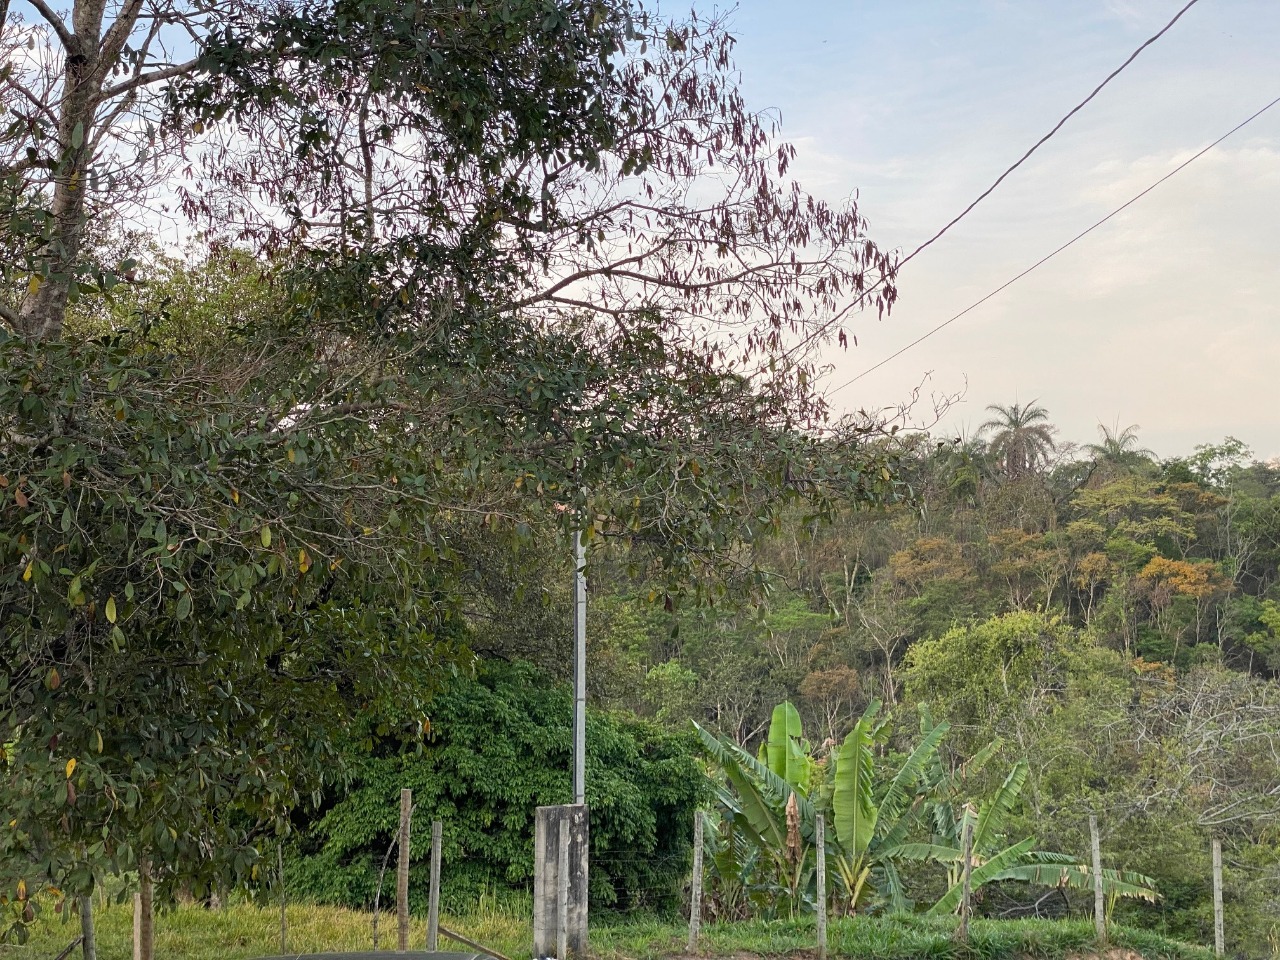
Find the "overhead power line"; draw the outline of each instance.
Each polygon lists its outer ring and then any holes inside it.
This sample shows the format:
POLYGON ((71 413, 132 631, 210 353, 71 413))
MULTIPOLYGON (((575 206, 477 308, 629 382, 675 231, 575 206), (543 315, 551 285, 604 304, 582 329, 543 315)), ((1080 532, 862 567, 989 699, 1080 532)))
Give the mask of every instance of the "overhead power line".
MULTIPOLYGON (((1043 136, 1009 167, 981 194, 960 213, 928 239, 914 249, 895 266, 899 269, 940 238, 968 214, 1045 143, 1051 138, 1077 113, 1096 97, 1098 93, 1133 62, 1144 50, 1162 37, 1199 0, 1189 0, 1164 27, 1145 41, 1082 100, 1066 114, 1043 136)), ((884 284, 882 277, 855 300, 785 353, 790 357, 827 331, 884 284)))
POLYGON ((1114 70, 1086 97, 1070 111, 1047 133, 1006 170, 981 194, 959 214, 927 240, 921 244, 898 264, 899 268, 941 237, 996 189, 1009 175, 1019 167, 1041 146, 1062 128, 1068 120, 1095 98, 1097 94, 1137 58, 1144 50, 1162 37, 1198 0, 1189 0, 1165 26, 1142 44, 1119 66, 1114 70))
POLYGON ((826 392, 826 396, 831 396, 863 378, 919 344, 997 295, 1094 231, 1201 157, 1275 106, 1280 103, 1280 98, 1276 98, 1246 119, 1171 170, 1120 206, 1018 274, 963 310, 934 327, 916 339, 851 379, 826 392))

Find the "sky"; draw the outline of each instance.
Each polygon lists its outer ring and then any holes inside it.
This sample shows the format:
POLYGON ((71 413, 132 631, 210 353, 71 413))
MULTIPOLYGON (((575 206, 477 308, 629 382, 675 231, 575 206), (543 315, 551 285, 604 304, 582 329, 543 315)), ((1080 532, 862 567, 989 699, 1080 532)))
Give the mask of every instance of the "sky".
MULTIPOLYGON (((922 384, 924 396, 964 393, 939 424, 939 432, 972 432, 986 417, 987 404, 1039 401, 1068 441, 1095 441, 1098 425, 1140 425, 1141 442, 1164 458, 1234 435, 1264 460, 1280 454, 1280 104, 1105 225, 984 305, 858 382, 829 395, 837 410, 891 408, 922 384)), ((855 196, 877 243, 909 251, 950 220, 1185 4, 1186 0, 742 0, 731 21, 748 104, 780 111, 783 137, 799 149, 795 173, 810 192, 835 202, 855 196)), ((1163 38, 1149 48, 971 214, 901 271, 899 304, 885 320, 865 312, 848 327, 858 346, 826 349, 830 388, 837 387, 985 295, 1126 201, 1280 94, 1280 0, 1200 0, 1163 38)))

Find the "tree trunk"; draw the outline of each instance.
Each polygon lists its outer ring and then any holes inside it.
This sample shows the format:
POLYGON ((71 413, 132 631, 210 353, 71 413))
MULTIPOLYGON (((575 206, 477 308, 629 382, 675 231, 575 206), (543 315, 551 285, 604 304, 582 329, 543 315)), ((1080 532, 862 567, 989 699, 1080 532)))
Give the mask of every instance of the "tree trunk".
POLYGON ((85 196, 90 187, 90 167, 93 157, 94 119, 103 97, 103 85, 108 69, 113 66, 141 10, 141 0, 126 0, 104 41, 103 31, 106 0, 75 0, 68 36, 64 37, 65 65, 54 148, 56 153, 51 206, 52 224, 49 239, 37 255, 40 275, 33 280, 18 312, 18 334, 38 341, 60 338, 85 230, 85 196))

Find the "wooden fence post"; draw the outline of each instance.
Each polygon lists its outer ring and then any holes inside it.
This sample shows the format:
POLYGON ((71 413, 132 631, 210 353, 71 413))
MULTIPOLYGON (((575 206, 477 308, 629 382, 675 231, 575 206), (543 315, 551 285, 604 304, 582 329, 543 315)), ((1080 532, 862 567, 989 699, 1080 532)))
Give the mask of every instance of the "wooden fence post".
POLYGON ((962 943, 968 943, 972 893, 971 884, 973 853, 973 811, 966 806, 963 813, 962 846, 962 866, 960 922, 956 932, 956 939, 962 943))
POLYGON ((1108 940, 1104 890, 1100 846, 1100 836, 1097 818, 1095 814, 1090 814, 1089 823, 1091 842, 1091 855, 1092 869, 1094 876, 1094 904, 1095 924, 1097 939, 1100 946, 1105 946, 1108 940))
POLYGON ((282 843, 277 846, 278 862, 278 881, 280 885, 280 951, 282 955, 288 954, 287 943, 287 916, 286 909, 287 905, 283 858, 283 847, 282 843))
POLYGON ((78 903, 81 921, 82 943, 82 951, 84 960, 97 960, 95 930, 91 896, 87 895, 79 898, 78 903))
POLYGON ((816 848, 817 920, 817 960, 827 960, 827 905, 826 882, 825 831, 825 816, 819 812, 816 816, 816 831, 815 844, 816 848))
POLYGON ((144 857, 139 859, 139 891, 135 894, 134 903, 133 954, 134 960, 153 960, 154 948, 152 894, 152 886, 149 861, 144 857))
POLYGON ((1214 950, 1215 956, 1224 956, 1225 950, 1224 920, 1223 911, 1223 877, 1221 840, 1215 836, 1212 840, 1213 905, 1214 917, 1214 950))
POLYGON ((412 791, 406 788, 401 790, 399 831, 398 838, 397 893, 398 952, 407 952, 409 939, 409 905, 408 896, 410 853, 412 800, 412 791))
POLYGON ((442 846, 442 822, 438 820, 432 822, 432 841, 430 875, 427 950, 433 952, 438 951, 439 923, 439 904, 442 846))
POLYGON ((704 843, 704 823, 702 811, 696 811, 694 819, 693 866, 691 881, 690 922, 687 952, 694 954, 697 950, 701 919, 704 843))

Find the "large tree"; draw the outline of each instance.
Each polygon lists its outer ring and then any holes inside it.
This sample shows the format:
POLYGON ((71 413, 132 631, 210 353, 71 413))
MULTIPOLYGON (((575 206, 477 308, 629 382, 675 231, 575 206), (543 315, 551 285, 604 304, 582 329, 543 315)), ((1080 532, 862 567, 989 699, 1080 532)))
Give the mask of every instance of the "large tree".
POLYGON ((874 424, 828 421, 803 358, 787 354, 787 340, 870 299, 893 302, 891 264, 864 235, 857 209, 826 207, 786 178, 792 153, 738 95, 722 22, 660 20, 627 3, 515 0, 485 5, 371 2, 185 5, 177 0, 75 0, 68 16, 34 0, 37 21, 4 20, 6 247, 0 352, 0 615, 4 655, 0 739, 7 744, 5 872, 23 882, 20 915, 41 883, 85 891, 100 874, 146 862, 158 881, 226 882, 251 875, 264 836, 283 827, 288 810, 341 771, 337 732, 383 704, 407 734, 421 721, 435 676, 464 653, 466 606, 494 544, 581 526, 590 542, 621 539, 670 605, 691 585, 711 596, 762 582, 747 552, 798 495, 821 511, 893 495, 891 448, 867 441, 874 424), (255 276, 259 307, 193 322, 175 298, 134 295, 131 263, 115 264, 99 239, 112 219, 156 217, 177 202, 225 241, 256 247, 257 256, 213 254, 196 287, 219 287, 238 268, 255 276), (119 332, 90 338, 68 330, 68 308, 90 299, 106 301, 119 332))

